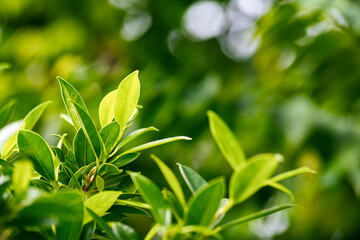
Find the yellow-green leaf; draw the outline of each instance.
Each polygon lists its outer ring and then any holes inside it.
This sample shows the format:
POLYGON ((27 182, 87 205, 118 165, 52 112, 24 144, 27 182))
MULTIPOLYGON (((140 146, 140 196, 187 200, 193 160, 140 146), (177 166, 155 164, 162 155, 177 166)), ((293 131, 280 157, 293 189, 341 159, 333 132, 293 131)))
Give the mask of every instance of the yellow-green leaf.
POLYGON ((99 107, 99 116, 101 127, 103 127, 110 123, 114 118, 114 107, 117 90, 114 90, 106 95, 102 100, 99 107))
POLYGON ((26 191, 29 185, 30 181, 32 177, 33 169, 32 171, 33 165, 28 161, 20 161, 19 163, 18 161, 13 171, 12 177, 12 181, 14 188, 16 194, 20 194, 26 191))

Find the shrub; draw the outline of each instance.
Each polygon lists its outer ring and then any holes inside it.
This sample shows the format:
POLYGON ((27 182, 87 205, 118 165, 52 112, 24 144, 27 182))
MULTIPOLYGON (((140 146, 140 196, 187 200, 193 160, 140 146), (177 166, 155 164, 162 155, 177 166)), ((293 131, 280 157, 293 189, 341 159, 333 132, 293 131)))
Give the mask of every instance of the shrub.
MULTIPOLYGON (((34 108, 23 120, 3 145, 0 163, 1 167, 0 198, 1 203, 0 238, 25 239, 140 239, 132 228, 122 223, 127 214, 141 214, 153 217, 155 224, 145 238, 186 239, 222 238, 219 232, 231 226, 253 220, 293 206, 293 204, 286 204, 267 209, 223 223, 222 219, 233 206, 241 203, 265 186, 270 186, 287 193, 293 201, 292 192, 278 182, 298 174, 314 171, 304 167, 272 177, 281 158, 280 154, 260 154, 247 159, 235 137, 226 124, 214 112, 208 111, 211 132, 220 150, 233 170, 228 190, 226 190, 224 178, 220 177, 207 182, 191 168, 179 164, 180 173, 192 193, 190 199, 186 200, 181 185, 170 168, 154 155, 151 156, 159 167, 172 191, 166 189, 162 191, 150 180, 139 173, 123 171, 123 167, 136 159, 142 150, 179 140, 190 140, 190 137, 180 136, 153 141, 123 150, 126 145, 144 133, 158 130, 153 127, 143 128, 127 133, 139 110, 140 83, 137 70, 126 77, 120 84, 118 88, 104 97, 99 106, 100 131, 96 127, 81 96, 71 84, 59 77, 61 95, 68 114, 61 116, 74 127, 76 133, 72 141, 68 140, 66 133, 62 135, 54 134, 59 140, 57 145, 52 147, 38 134, 31 130, 51 102, 46 102, 34 108)), ((15 105, 9 102, 0 107, 1 128, 9 121, 15 105)))

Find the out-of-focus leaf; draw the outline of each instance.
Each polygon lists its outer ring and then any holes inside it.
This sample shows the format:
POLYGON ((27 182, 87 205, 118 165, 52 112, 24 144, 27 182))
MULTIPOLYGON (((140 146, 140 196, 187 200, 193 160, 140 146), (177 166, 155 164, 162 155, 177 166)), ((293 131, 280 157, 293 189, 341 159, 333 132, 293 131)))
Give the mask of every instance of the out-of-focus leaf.
POLYGON ((126 155, 127 154, 137 152, 154 147, 168 143, 175 141, 182 140, 191 140, 191 138, 184 136, 178 136, 176 137, 172 137, 154 141, 143 144, 133 148, 127 150, 120 154, 120 156, 126 155))
POLYGON ((126 124, 134 112, 136 108, 140 95, 140 82, 138 76, 138 71, 134 71, 121 81, 117 90, 116 95, 114 108, 114 112, 115 118, 119 123, 122 130, 126 125, 126 124))
POLYGON ((171 212, 170 208, 168 204, 163 197, 160 190, 159 189, 152 181, 145 177, 141 175, 135 173, 131 173, 131 177, 134 183, 138 186, 140 191, 143 195, 143 197, 148 204, 152 207, 151 210, 152 214, 155 219, 157 223, 167 226, 171 223, 171 212))
POLYGON ((280 205, 275 207, 259 211, 248 215, 229 222, 222 225, 215 229, 217 231, 222 231, 222 230, 236 225, 254 220, 277 212, 288 208, 296 206, 297 205, 289 204, 283 204, 285 205, 280 205))
POLYGON ((190 168, 186 166, 182 165, 178 163, 179 168, 182 176, 192 193, 194 194, 202 187, 207 185, 207 183, 197 172, 190 168))
POLYGON ((51 101, 47 101, 37 106, 30 111, 24 119, 23 122, 21 129, 31 130, 35 125, 38 121, 41 116, 47 107, 52 103, 51 101))
POLYGON ((55 181, 55 176, 54 161, 55 157, 50 147, 40 135, 31 131, 27 130, 20 130, 18 136, 18 145, 20 152, 28 154, 33 162, 35 170, 46 179, 51 181, 55 181))
POLYGON ((286 172, 279 174, 271 178, 272 181, 276 182, 281 181, 294 176, 305 173, 316 173, 316 171, 309 169, 311 168, 306 167, 302 167, 300 168, 286 172))
POLYGON ((139 236, 137 234, 134 229, 133 229, 127 225, 123 224, 120 222, 115 222, 117 223, 112 223, 111 227, 113 232, 116 237, 116 239, 127 240, 140 240, 139 236))
POLYGON ((293 202, 294 202, 295 198, 292 192, 287 188, 283 185, 270 179, 264 182, 266 183, 263 185, 267 186, 265 185, 272 187, 281 191, 285 193, 290 197, 290 201, 293 202))
POLYGON ((114 118, 114 107, 117 90, 114 90, 106 95, 102 100, 99 107, 99 116, 101 127, 103 127, 110 123, 114 118))
POLYGON ((108 156, 114 148, 120 133, 120 126, 118 122, 113 122, 109 124, 102 128, 99 134, 103 141, 105 149, 105 153, 107 157, 108 156))
POLYGON ((27 161, 20 161, 19 163, 18 161, 13 171, 12 177, 12 181, 15 192, 15 193, 20 194, 26 191, 29 185, 30 181, 32 177, 32 166, 31 162, 27 161))
POLYGON ((130 214, 138 214, 148 216, 150 217, 149 213, 148 213, 140 208, 132 206, 120 205, 114 205, 107 211, 113 213, 130 214))
MULTIPOLYGON (((103 191, 105 192, 98 193, 90 197, 85 203, 85 207, 90 209, 94 211, 96 214, 100 216, 106 212, 115 202, 119 196, 120 196, 121 192, 115 191, 103 191)), ((83 224, 85 224, 92 220, 91 216, 85 212, 83 222, 83 224)))
POLYGON ((93 236, 95 232, 96 226, 95 221, 92 221, 83 226, 83 228, 80 238, 80 240, 92 240, 93 238, 93 236))
POLYGON ((96 162, 96 157, 93 149, 89 141, 86 137, 82 128, 80 128, 77 133, 74 139, 74 151, 76 162, 79 168, 80 167, 85 166, 92 163, 92 162, 96 162))
POLYGON ((80 121, 77 114, 77 110, 75 108, 74 103, 76 103, 80 105, 82 109, 84 109, 87 113, 87 109, 85 104, 82 98, 77 90, 68 82, 60 77, 57 77, 58 80, 60 85, 61 93, 64 104, 73 123, 77 131, 81 126, 80 121))
POLYGON ((31 180, 32 184, 33 184, 37 187, 44 190, 44 191, 51 192, 53 190, 53 186, 48 182, 40 179, 33 179, 31 180))
POLYGON ((216 212, 225 193, 225 184, 223 178, 219 178, 209 182, 208 185, 199 190, 196 194, 191 197, 188 204, 188 210, 185 214, 186 225, 199 225, 206 226, 210 225, 210 224, 213 219, 216 212))
POLYGON ((89 217, 90 218, 95 220, 95 221, 102 230, 107 234, 110 239, 114 240, 118 240, 114 234, 110 226, 94 211, 87 207, 86 208, 86 212, 89 217))
POLYGON ((89 115, 81 106, 76 103, 73 103, 76 112, 79 117, 79 122, 80 126, 83 130, 86 137, 89 141, 93 151, 96 156, 99 157, 102 150, 102 144, 101 140, 94 123, 90 116, 89 115))
POLYGON ((235 203, 239 203, 245 200, 251 196, 262 187, 266 180, 271 177, 271 175, 275 172, 278 162, 275 158, 270 159, 264 158, 266 159, 259 159, 252 161, 245 165, 246 166, 241 167, 232 174, 230 182, 229 191, 230 199, 232 199, 235 203))
POLYGON ((169 167, 164 163, 156 156, 152 154, 151 157, 156 163, 160 169, 163 175, 167 181, 169 185, 174 192, 177 197, 182 205, 183 206, 187 205, 186 204, 186 202, 183 191, 180 184, 177 179, 175 175, 169 167))
POLYGON ((14 113, 16 102, 15 100, 10 100, 0 106, 0 128, 3 128, 9 121, 13 113, 14 113))
POLYGON ((246 158, 241 146, 232 132, 222 119, 215 113, 209 110, 207 113, 209 120, 210 127, 211 133, 220 150, 225 158, 233 169, 236 170, 240 166, 246 163, 246 158))

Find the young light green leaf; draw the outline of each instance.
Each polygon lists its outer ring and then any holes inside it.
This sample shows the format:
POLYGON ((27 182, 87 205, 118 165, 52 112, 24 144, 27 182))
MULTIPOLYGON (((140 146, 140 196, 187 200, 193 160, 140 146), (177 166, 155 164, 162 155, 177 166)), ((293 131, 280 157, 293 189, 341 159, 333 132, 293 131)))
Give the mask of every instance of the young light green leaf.
POLYGON ((74 102, 80 105, 82 109, 84 109, 87 113, 87 109, 85 104, 82 98, 77 90, 68 82, 60 77, 57 77, 58 80, 60 85, 61 93, 64 104, 73 123, 77 131, 81 126, 81 125, 78 118, 76 108, 75 110, 74 102))
POLYGON ((246 161, 246 158, 241 146, 232 132, 226 124, 217 114, 212 111, 208 111, 207 113, 209 120, 209 122, 211 133, 220 150, 225 158, 233 169, 236 170, 240 166, 244 165, 246 161))
POLYGON ((76 162, 78 166, 79 167, 86 166, 93 162, 96 162, 96 157, 93 149, 89 141, 86 137, 82 128, 79 128, 78 132, 77 133, 74 138, 74 143, 73 143, 76 162))
POLYGON ((103 143, 104 143, 105 151, 106 156, 108 156, 114 148, 120 133, 120 126, 118 122, 113 122, 109 124, 102 128, 99 134, 102 139, 103 143))
POLYGON ((197 172, 190 168, 186 166, 182 165, 178 163, 179 169, 181 174, 187 185, 193 194, 194 194, 202 187, 207 185, 207 183, 197 172))
POLYGON ((96 186, 101 193, 104 189, 104 187, 105 183, 104 180, 101 176, 97 175, 96 178, 96 186))
POLYGON ((184 136, 179 136, 175 137, 172 137, 163 139, 150 142, 143 144, 133 148, 127 150, 120 154, 120 156, 122 156, 126 154, 137 152, 154 147, 168 143, 179 140, 191 140, 191 138, 184 136))
POLYGON ((262 187, 267 179, 271 177, 271 175, 275 172, 278 162, 275 158, 270 159, 264 158, 266 159, 260 159, 247 163, 245 166, 241 167, 232 174, 230 182, 229 191, 230 198, 236 203, 242 202, 251 196, 262 187))
POLYGON ((143 128, 136 130, 131 133, 120 142, 116 147, 114 151, 110 156, 112 156, 116 154, 118 150, 129 142, 135 139, 145 133, 151 131, 157 131, 159 130, 154 127, 150 127, 146 128, 143 128))
POLYGON ((106 95, 102 100, 99 107, 99 116, 101 127, 103 127, 110 123, 114 118, 114 107, 117 90, 114 90, 106 95))
POLYGON ((292 207, 296 206, 297 205, 289 204, 283 204, 285 205, 280 205, 275 207, 259 211, 237 219, 224 224, 215 229, 215 232, 218 232, 223 230, 229 227, 231 227, 239 224, 248 222, 262 217, 267 216, 282 210, 292 207))
POLYGON ((20 152, 29 154, 34 165, 35 170, 42 176, 46 179, 51 181, 55 181, 55 174, 54 163, 55 157, 50 147, 40 135, 31 131, 27 130, 20 130, 18 136, 18 145, 20 152))
POLYGON ((150 230, 145 237, 144 240, 152 240, 154 238, 158 231, 161 226, 159 224, 155 224, 150 230))
MULTIPOLYGON (((98 193, 90 197, 85 203, 85 207, 90 209, 100 216, 106 212, 115 202, 120 195, 122 193, 118 191, 103 191, 105 192, 98 193)), ((92 218, 89 214, 85 212, 83 221, 83 225, 87 223, 92 220, 92 218)))
POLYGON ((102 146, 103 144, 97 131, 94 123, 89 115, 81 106, 76 103, 73 103, 73 106, 76 112, 79 117, 79 122, 80 126, 83 130, 85 135, 89 141, 92 148, 94 152, 95 156, 100 157, 100 154, 102 150, 102 146))
POLYGON ((131 173, 131 177, 133 181, 138 187, 140 191, 143 195, 143 197, 147 203, 151 206, 151 210, 152 214, 158 224, 165 225, 165 226, 170 225, 171 221, 171 212, 170 208, 168 204, 163 197, 159 189, 152 181, 145 177, 136 173, 131 173))
POLYGON ((276 182, 281 181, 294 176, 305 173, 315 173, 317 172, 307 167, 300 167, 300 168, 286 172, 279 174, 271 178, 272 181, 276 182))
POLYGON ((114 234, 110 226, 93 210, 87 207, 86 206, 86 210, 85 215, 86 215, 95 220, 95 221, 98 225, 108 236, 111 240, 118 240, 118 239, 114 234))
POLYGON ((223 197, 225 193, 225 184, 223 178, 218 178, 210 181, 208 185, 202 188, 194 195, 190 199, 188 205, 188 210, 185 214, 186 225, 197 225, 206 226, 210 225, 223 197))
POLYGON ((185 207, 186 203, 186 202, 183 191, 180 184, 177 179, 175 175, 168 166, 164 163, 156 156, 152 154, 151 157, 156 163, 160 169, 163 175, 167 181, 169 185, 174 192, 177 197, 182 205, 183 206, 185 207))
POLYGON ((13 171, 12 178, 13 187, 16 194, 20 194, 26 191, 30 183, 30 181, 32 177, 32 169, 33 167, 30 161, 21 161, 19 162, 18 162, 13 171))
POLYGON ((292 192, 287 188, 283 185, 270 179, 264 182, 266 183, 263 185, 267 186, 266 185, 274 188, 285 193, 290 197, 290 201, 293 202, 295 201, 295 198, 292 192))
POLYGON ((114 108, 114 112, 115 118, 119 123, 122 129, 123 129, 135 110, 140 96, 140 82, 138 76, 138 71, 134 71, 121 81, 117 90, 116 95, 114 108))
POLYGON ((123 224, 120 222, 115 222, 117 223, 112 223, 111 227, 113 232, 116 237, 116 239, 127 240, 140 240, 139 236, 137 234, 134 229, 133 229, 127 225, 123 224))
POLYGON ((47 101, 37 106, 30 111, 24 119, 23 122, 21 129, 24 129, 31 130, 35 125, 45 110, 52 102, 51 101, 47 101))

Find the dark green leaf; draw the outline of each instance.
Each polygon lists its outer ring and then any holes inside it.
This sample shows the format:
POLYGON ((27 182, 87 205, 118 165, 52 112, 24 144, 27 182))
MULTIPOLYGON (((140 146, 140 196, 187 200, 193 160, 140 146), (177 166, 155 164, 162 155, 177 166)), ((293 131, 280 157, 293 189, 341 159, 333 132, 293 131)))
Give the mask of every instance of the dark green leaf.
POLYGON ((132 228, 127 225, 120 223, 122 222, 116 222, 118 223, 113 223, 111 227, 112 227, 112 230, 117 239, 126 240, 140 240, 140 239, 136 232, 132 228))
POLYGON ((136 159, 141 154, 139 153, 130 153, 125 155, 119 156, 114 157, 116 158, 109 160, 111 161, 109 162, 118 167, 121 167, 126 165, 130 163, 136 159))
POLYGON ((120 133, 120 126, 118 122, 112 122, 104 127, 100 132, 100 137, 102 138, 105 148, 105 152, 106 156, 108 156, 114 148, 120 133))
POLYGON ((90 208, 86 207, 87 212, 90 217, 91 215, 91 218, 95 220, 95 221, 102 230, 107 234, 110 239, 114 240, 118 240, 114 234, 110 226, 100 217, 93 211, 90 208))
POLYGON ((92 162, 96 162, 96 157, 92 147, 89 141, 85 135, 83 130, 84 129, 80 128, 77 133, 74 139, 74 151, 76 162, 79 168, 80 167, 85 166, 92 163, 92 162))
POLYGON ((46 179, 51 181, 55 181, 55 176, 54 161, 55 157, 50 147, 40 135, 31 131, 27 130, 20 130, 18 136, 18 144, 20 152, 28 154, 33 162, 35 170, 46 179))
POLYGON ((219 207, 221 201, 224 196, 225 192, 225 184, 223 178, 219 178, 209 182, 208 185, 202 188, 194 195, 190 198, 188 205, 188 210, 185 215, 186 224, 191 225, 198 225, 207 226, 211 224, 212 220, 214 220, 214 216, 219 207))

